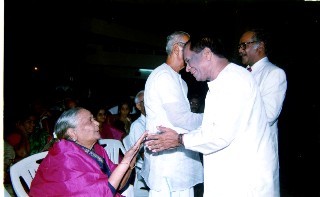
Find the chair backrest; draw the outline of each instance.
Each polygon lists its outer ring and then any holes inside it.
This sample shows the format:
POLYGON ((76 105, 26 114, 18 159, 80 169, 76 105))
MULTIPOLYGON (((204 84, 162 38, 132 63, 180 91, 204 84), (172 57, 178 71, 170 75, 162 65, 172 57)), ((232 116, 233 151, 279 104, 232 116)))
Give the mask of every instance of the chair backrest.
MULTIPOLYGON (((143 162, 143 161, 138 160, 136 164, 136 172, 133 186, 134 192, 134 196, 137 197, 148 197, 149 195, 149 193, 147 189, 141 189, 146 187, 146 185, 140 180, 139 180, 137 172, 137 166, 140 170, 142 168, 143 162)), ((133 146, 129 137, 129 135, 127 135, 123 140, 124 147, 125 147, 127 151, 133 146)))
POLYGON ((11 197, 10 193, 9 193, 5 187, 3 187, 4 189, 4 197, 11 197))
POLYGON ((129 136, 128 134, 125 138, 124 137, 122 141, 124 146, 127 152, 131 147, 132 145, 131 146, 131 141, 129 136))
POLYGON ((48 151, 38 153, 27 157, 21 160, 10 167, 10 176, 13 188, 15 192, 18 197, 23 197, 28 196, 28 195, 24 188, 23 184, 20 179, 20 177, 22 178, 28 187, 29 188, 38 168, 40 164, 39 160, 41 160, 46 157, 47 153, 48 154, 48 151))
POLYGON ((112 139, 100 139, 99 142, 100 145, 104 146, 104 148, 106 151, 110 159, 114 164, 118 164, 119 162, 119 160, 120 150, 123 154, 123 156, 126 152, 126 150, 123 145, 121 141, 120 140, 112 139))
MULTIPOLYGON (((100 139, 99 142, 99 144, 103 146, 112 162, 116 164, 120 163, 119 162, 119 156, 120 150, 123 154, 124 155, 127 151, 124 146, 120 140, 112 139, 100 139)), ((122 193, 123 196, 130 197, 135 197, 133 185, 130 184, 128 188, 122 193)))

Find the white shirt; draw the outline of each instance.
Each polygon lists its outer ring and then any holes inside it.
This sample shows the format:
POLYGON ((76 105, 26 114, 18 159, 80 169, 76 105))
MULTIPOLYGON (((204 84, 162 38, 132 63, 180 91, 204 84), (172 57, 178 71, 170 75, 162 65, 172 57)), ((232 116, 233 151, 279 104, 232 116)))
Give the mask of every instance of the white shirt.
POLYGON ((277 125, 279 116, 282 109, 283 102, 285 98, 287 87, 286 73, 280 68, 270 62, 266 56, 253 65, 251 72, 253 76, 258 84, 262 98, 263 100, 267 115, 269 124, 271 127, 271 129, 278 133, 278 129, 277 125))
POLYGON ((184 144, 187 149, 198 151, 203 153, 204 167, 204 197, 210 197, 214 196, 225 197, 279 197, 279 168, 277 138, 277 134, 270 129, 258 86, 250 73, 242 67, 231 63, 220 72, 216 79, 208 83, 208 90, 205 101, 205 107, 203 121, 201 128, 184 135, 184 144))
MULTIPOLYGON (((129 137, 130 141, 130 147, 132 147, 138 140, 141 136, 146 130, 146 117, 142 114, 141 113, 140 117, 133 122, 130 127, 129 137)), ((143 165, 143 160, 139 154, 137 158, 136 168, 135 168, 138 175, 140 178, 140 172, 143 165)), ((142 146, 140 151, 144 151, 142 146)))
POLYGON ((141 113, 140 117, 133 122, 132 123, 130 127, 130 131, 128 135, 129 135, 131 147, 137 142, 140 137, 146 130, 146 117, 142 114, 141 113))
MULTIPOLYGON (((155 126, 160 126, 160 125, 171 128, 181 133, 186 133, 199 127, 201 123, 203 114, 197 114, 191 112, 187 94, 188 88, 186 82, 182 79, 180 74, 176 72, 168 65, 164 63, 155 69, 149 76, 146 82, 144 96, 144 101, 146 112, 146 128, 150 133, 158 132, 155 126)), ((142 175, 150 189, 160 191, 168 186, 171 191, 175 191, 188 189, 199 183, 203 182, 203 169, 198 152, 187 150, 182 146, 180 147, 164 151, 160 153, 151 153, 147 148, 145 151, 145 157, 142 175), (167 186, 163 185, 163 181, 165 178, 167 186)))

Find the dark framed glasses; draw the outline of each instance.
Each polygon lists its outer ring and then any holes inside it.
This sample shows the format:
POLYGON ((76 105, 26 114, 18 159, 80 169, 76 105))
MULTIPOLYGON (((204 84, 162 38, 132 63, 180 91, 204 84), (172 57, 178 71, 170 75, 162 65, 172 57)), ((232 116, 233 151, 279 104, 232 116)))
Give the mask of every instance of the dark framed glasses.
POLYGON ((240 48, 244 50, 247 48, 247 45, 258 42, 260 41, 251 41, 249 42, 245 42, 239 43, 238 48, 239 50, 240 48))

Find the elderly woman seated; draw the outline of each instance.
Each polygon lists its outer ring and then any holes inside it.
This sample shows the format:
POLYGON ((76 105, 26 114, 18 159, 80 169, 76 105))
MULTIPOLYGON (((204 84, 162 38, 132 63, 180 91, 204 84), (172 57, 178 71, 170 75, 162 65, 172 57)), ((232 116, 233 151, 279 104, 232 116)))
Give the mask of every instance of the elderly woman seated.
POLYGON ((145 132, 138 141, 125 155, 120 164, 116 165, 109 158, 104 148, 97 143, 100 138, 99 128, 99 124, 90 112, 84 108, 76 107, 65 112, 60 116, 55 125, 54 131, 60 141, 54 143, 53 147, 49 149, 49 153, 41 163, 37 171, 36 175, 31 184, 29 196, 111 196, 121 197, 121 193, 128 186, 127 182, 130 176, 131 172, 135 165, 137 153, 146 134, 145 132))

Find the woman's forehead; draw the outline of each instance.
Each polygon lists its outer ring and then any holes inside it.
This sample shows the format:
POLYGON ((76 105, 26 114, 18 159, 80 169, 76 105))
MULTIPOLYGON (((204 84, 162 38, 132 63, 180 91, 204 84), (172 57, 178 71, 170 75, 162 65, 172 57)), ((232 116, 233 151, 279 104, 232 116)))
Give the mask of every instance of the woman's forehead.
POLYGON ((81 109, 78 114, 78 118, 80 119, 84 119, 89 118, 92 116, 91 112, 85 109, 81 109))

